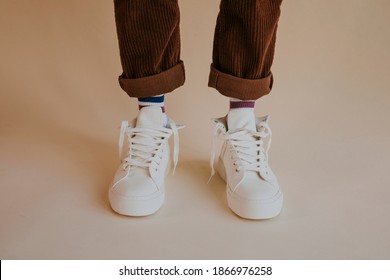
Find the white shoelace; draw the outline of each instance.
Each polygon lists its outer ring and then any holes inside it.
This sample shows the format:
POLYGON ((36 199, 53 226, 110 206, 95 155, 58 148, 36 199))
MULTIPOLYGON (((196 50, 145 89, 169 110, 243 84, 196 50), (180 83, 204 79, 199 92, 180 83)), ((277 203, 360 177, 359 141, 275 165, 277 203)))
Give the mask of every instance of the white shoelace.
POLYGON ((179 146, 178 128, 174 122, 170 121, 170 128, 160 127, 162 128, 130 127, 128 121, 122 121, 119 142, 119 158, 122 159, 123 147, 125 136, 126 133, 128 140, 128 151, 126 157, 122 160, 125 162, 123 166, 124 170, 129 167, 134 166, 144 168, 149 168, 150 164, 153 162, 160 166, 162 158, 162 145, 173 133, 174 139, 174 163, 173 174, 175 171, 178 160, 179 146))
POLYGON ((243 170, 254 171, 259 171, 263 168, 268 168, 268 153, 272 139, 272 133, 270 127, 265 121, 257 125, 257 126, 260 131, 252 131, 245 129, 241 129, 230 132, 226 132, 225 127, 221 124, 216 124, 213 130, 213 141, 210 160, 211 174, 209 182, 215 173, 214 167, 214 163, 216 152, 216 137, 224 141, 230 141, 232 144, 236 152, 236 157, 232 159, 237 171, 243 170), (268 136, 269 138, 266 149, 264 147, 264 143, 263 139, 267 138, 268 136))

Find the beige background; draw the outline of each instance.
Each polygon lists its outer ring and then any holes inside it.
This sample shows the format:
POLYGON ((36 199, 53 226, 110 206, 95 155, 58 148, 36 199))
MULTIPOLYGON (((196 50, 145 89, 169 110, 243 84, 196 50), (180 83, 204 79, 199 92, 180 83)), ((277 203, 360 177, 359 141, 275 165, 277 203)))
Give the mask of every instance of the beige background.
POLYGON ((206 86, 211 55, 213 32, 219 1, 181 0, 182 59, 186 62, 187 76, 186 85, 167 97, 166 106, 170 116, 187 127, 181 132, 180 160, 176 175, 169 176, 166 203, 156 215, 144 218, 129 218, 112 213, 107 200, 107 188, 118 165, 117 148, 118 127, 122 119, 132 119, 137 113, 136 102, 128 98, 118 87, 117 78, 121 71, 119 60, 112 1, 4 0, 0 4, 0 259, 232 259, 345 259, 390 259, 390 160, 389 92, 390 42, 390 2, 386 0, 304 0, 284 1, 273 70, 276 82, 273 93, 257 102, 257 115, 270 114, 274 136, 271 151, 271 164, 279 178, 285 193, 285 206, 279 218, 265 221, 249 221, 238 218, 226 206, 223 181, 217 176, 207 185, 210 170, 208 163, 211 144, 211 118, 225 115, 228 104, 227 99, 206 86))

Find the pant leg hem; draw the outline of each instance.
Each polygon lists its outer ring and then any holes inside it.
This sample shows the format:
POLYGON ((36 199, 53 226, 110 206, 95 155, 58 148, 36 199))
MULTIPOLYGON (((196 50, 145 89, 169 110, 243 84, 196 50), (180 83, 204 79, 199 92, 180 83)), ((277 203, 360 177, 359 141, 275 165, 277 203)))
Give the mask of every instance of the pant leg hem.
POLYGON ((216 69, 212 63, 210 69, 209 81, 208 86, 216 89, 220 93, 225 96, 230 97, 237 98, 243 100, 255 100, 267 94, 271 91, 273 83, 273 76, 271 72, 266 77, 259 79, 247 79, 241 78, 224 73, 216 69))
POLYGON ((122 89, 131 97, 148 97, 171 92, 177 88, 183 85, 185 80, 185 73, 184 64, 181 60, 177 65, 156 75, 133 79, 125 78, 123 73, 119 78, 119 83, 122 89))

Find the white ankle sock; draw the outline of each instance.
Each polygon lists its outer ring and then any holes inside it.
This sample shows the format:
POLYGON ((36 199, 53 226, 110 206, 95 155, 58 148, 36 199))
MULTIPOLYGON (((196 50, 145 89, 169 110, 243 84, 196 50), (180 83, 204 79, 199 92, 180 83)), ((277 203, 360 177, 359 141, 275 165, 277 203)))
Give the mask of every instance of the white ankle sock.
POLYGON ((164 94, 160 94, 162 95, 151 96, 151 97, 138 98, 138 102, 139 108, 140 109, 144 107, 151 106, 156 106, 161 107, 162 112, 163 114, 163 118, 162 123, 163 121, 163 126, 166 127, 168 122, 168 120, 167 116, 165 112, 164 101, 164 94))

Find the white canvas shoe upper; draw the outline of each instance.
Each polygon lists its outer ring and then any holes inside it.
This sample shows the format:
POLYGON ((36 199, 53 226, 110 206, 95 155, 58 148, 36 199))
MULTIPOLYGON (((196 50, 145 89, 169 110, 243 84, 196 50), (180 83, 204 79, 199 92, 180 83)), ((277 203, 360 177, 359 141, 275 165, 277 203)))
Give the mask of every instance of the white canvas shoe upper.
MULTIPOLYGON (((276 177, 269 166, 268 161, 268 152, 271 142, 272 133, 268 123, 269 116, 255 118, 253 110, 244 108, 238 109, 231 110, 227 116, 219 119, 214 119, 214 135, 224 141, 219 159, 218 171, 220 175, 227 183, 227 195, 229 207, 237 214, 242 217, 252 219, 262 219, 274 217, 280 212, 282 204, 283 196, 276 177)), ((212 176, 214 173, 214 168, 215 148, 213 148, 210 163, 212 170, 212 176)))
POLYGON ((166 173, 168 169, 170 160, 169 147, 169 139, 172 134, 174 135, 174 171, 177 165, 179 148, 178 137, 178 129, 182 127, 177 125, 169 118, 167 127, 163 127, 162 122, 162 113, 161 108, 150 106, 141 109, 137 118, 131 125, 126 121, 122 121, 119 143, 119 156, 123 160, 115 175, 109 190, 109 197, 112 208, 117 212, 121 214, 133 216, 142 216, 151 214, 157 211, 161 206, 164 200, 165 186, 164 182, 166 173), (127 137, 128 147, 127 152, 125 157, 122 156, 123 146, 127 137))

